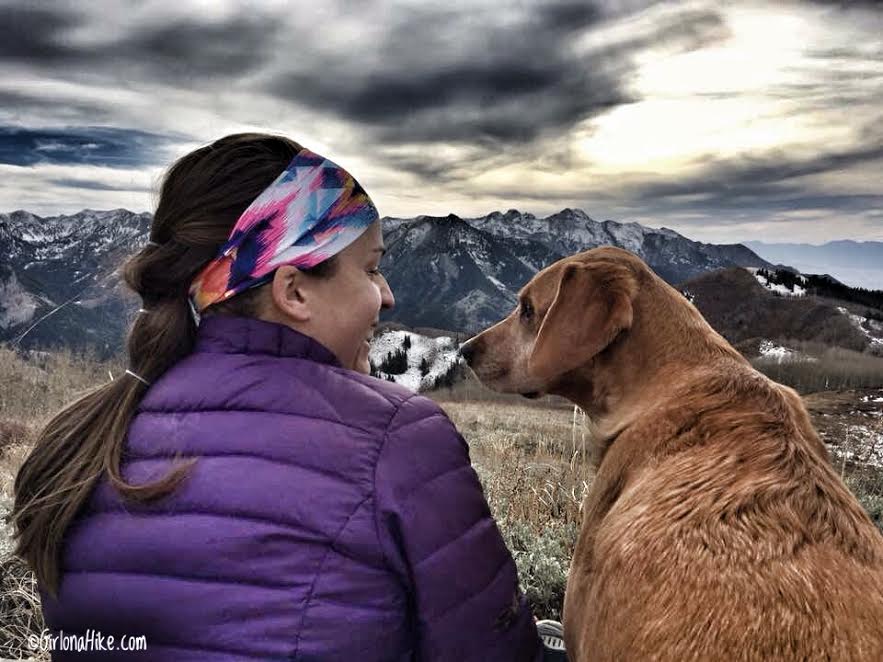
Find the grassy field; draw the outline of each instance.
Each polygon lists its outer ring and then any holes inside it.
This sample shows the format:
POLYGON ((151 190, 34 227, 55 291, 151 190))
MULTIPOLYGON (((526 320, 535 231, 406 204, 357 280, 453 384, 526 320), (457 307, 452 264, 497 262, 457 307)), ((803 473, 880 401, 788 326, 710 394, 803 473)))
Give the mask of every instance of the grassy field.
MULTIPOLYGON (((559 618, 568 569, 579 527, 583 497, 592 484, 593 470, 587 447, 592 424, 568 402, 551 396, 532 402, 516 396, 498 396, 471 380, 430 394, 446 411, 470 445, 470 453, 496 519, 518 565, 521 582, 537 616, 559 618)), ((0 347, 0 517, 11 503, 13 477, 40 427, 65 403, 122 371, 122 366, 68 355, 42 355, 26 360, 0 347)), ((831 449, 833 462, 882 530, 883 518, 883 390, 856 390, 809 394, 805 398, 817 427, 831 449)), ((21 563, 9 556, 9 532, 0 518, 0 658, 27 657, 26 638, 29 633, 39 633, 43 626, 33 577, 21 563)))

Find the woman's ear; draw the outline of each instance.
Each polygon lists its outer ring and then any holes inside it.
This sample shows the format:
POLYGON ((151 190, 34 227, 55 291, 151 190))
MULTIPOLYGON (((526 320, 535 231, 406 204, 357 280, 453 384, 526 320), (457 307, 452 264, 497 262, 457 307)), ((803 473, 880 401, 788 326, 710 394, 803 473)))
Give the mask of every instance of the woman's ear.
POLYGON ((271 283, 271 301, 276 313, 298 322, 307 322, 311 319, 309 288, 306 276, 294 266, 286 265, 277 268, 271 283))

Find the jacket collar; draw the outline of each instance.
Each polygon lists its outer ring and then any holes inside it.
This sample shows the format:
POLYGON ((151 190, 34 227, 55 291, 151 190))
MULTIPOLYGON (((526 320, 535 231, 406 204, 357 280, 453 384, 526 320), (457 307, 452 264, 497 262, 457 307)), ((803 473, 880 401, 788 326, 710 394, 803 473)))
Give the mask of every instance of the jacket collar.
POLYGON ((336 356, 326 347, 313 338, 282 324, 246 317, 217 315, 203 318, 198 327, 195 351, 214 353, 262 354, 284 357, 295 357, 340 367, 342 367, 336 356))

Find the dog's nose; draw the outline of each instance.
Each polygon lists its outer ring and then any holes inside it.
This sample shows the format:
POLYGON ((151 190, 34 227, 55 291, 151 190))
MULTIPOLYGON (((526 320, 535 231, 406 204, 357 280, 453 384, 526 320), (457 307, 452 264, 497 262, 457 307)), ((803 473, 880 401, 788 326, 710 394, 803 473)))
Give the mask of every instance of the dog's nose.
POLYGON ((469 364, 474 356, 475 350, 475 345, 470 341, 460 346, 459 351, 460 356, 469 364))

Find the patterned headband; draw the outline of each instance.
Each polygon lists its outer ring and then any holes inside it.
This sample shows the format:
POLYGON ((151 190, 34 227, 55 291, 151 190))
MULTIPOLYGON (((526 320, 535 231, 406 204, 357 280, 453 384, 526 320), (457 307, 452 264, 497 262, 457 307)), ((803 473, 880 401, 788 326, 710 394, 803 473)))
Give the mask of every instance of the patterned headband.
POLYGON ((198 314, 210 305, 224 301, 248 289, 269 281, 277 268, 284 265, 310 268, 338 253, 358 238, 380 215, 365 191, 347 171, 316 153, 303 149, 293 159, 283 172, 250 204, 237 221, 227 242, 223 245, 218 254, 193 280, 189 292, 193 311, 198 314))

